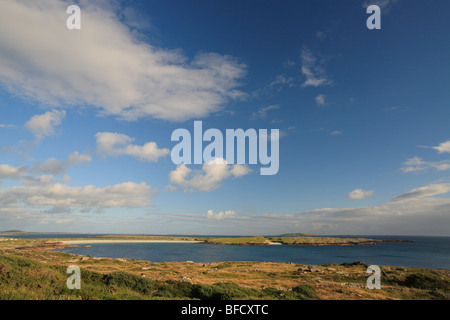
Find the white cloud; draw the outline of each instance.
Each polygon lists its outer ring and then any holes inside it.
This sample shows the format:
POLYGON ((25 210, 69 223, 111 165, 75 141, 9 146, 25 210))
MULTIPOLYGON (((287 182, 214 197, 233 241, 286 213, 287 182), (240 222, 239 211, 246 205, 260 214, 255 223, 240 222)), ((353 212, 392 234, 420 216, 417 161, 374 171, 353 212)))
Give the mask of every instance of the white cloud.
POLYGON ((0 128, 10 129, 12 128, 16 128, 16 126, 11 124, 0 124, 0 128))
POLYGON ((90 163, 92 159, 90 155, 86 154, 80 154, 76 151, 69 155, 66 161, 62 161, 54 158, 48 158, 45 162, 36 164, 29 172, 36 173, 48 173, 56 175, 64 174, 67 170, 68 166, 79 164, 86 164, 90 163))
POLYGON ((333 131, 329 134, 333 136, 339 135, 342 135, 342 132, 338 130, 334 130, 336 131, 333 131))
POLYGON ((303 47, 301 55, 301 61, 302 65, 301 69, 302 73, 306 79, 302 85, 304 87, 311 86, 315 87, 327 85, 331 84, 333 82, 329 79, 328 79, 320 63, 312 51, 306 47, 303 47))
POLYGON ((316 96, 315 100, 317 104, 317 105, 321 106, 325 106, 326 105, 326 101, 325 103, 326 96, 322 94, 318 94, 320 95, 316 96))
POLYGON ((382 13, 390 13, 392 7, 395 4, 400 0, 364 0, 361 7, 366 8, 371 5, 375 5, 379 6, 382 11, 382 13))
POLYGON ((72 165, 82 163, 86 164, 91 162, 92 159, 90 155, 88 154, 79 154, 78 151, 76 151, 74 152, 68 156, 67 163, 68 165, 72 165))
POLYGON ((322 31, 316 31, 316 33, 315 34, 318 39, 323 40, 326 38, 326 33, 322 31))
POLYGON ((266 107, 264 107, 260 109, 256 112, 253 113, 252 117, 255 119, 262 118, 266 118, 267 116, 268 111, 273 110, 279 109, 280 107, 280 105, 276 104, 272 105, 270 105, 266 107))
POLYGON ((442 143, 437 146, 433 147, 433 149, 437 150, 439 154, 440 153, 450 153, 450 140, 448 140, 442 143))
POLYGON ((0 207, 5 208, 22 208, 31 207, 35 209, 47 210, 49 212, 69 212, 74 210, 78 210, 82 212, 99 211, 109 208, 114 208, 118 207, 131 208, 148 207, 154 192, 147 184, 141 183, 127 182, 101 188, 92 185, 72 187, 58 183, 54 183, 47 177, 41 177, 46 184, 26 184, 22 186, 16 186, 0 190, 0 207))
POLYGON ((354 190, 348 194, 348 198, 354 200, 361 199, 365 199, 374 196, 374 192, 372 191, 366 191, 362 189, 356 189, 354 190))
POLYGON ((418 188, 412 190, 402 195, 395 197, 394 200, 396 201, 414 198, 418 198, 429 197, 437 195, 444 194, 450 192, 450 183, 445 183, 443 184, 433 184, 418 188))
POLYGON ((262 214, 249 216, 247 220, 243 219, 239 220, 239 224, 235 226, 247 231, 248 234, 257 230, 265 229, 266 233, 285 232, 289 230, 302 230, 302 232, 321 234, 342 234, 371 235, 375 234, 384 235, 437 235, 450 236, 450 198, 433 198, 432 195, 440 195, 450 192, 450 187, 447 183, 440 185, 430 185, 412 190, 397 197, 392 201, 375 206, 350 208, 323 208, 292 214, 262 214))
POLYGON ((400 169, 405 173, 410 172, 421 172, 425 171, 429 169, 434 169, 438 171, 441 171, 450 170, 450 161, 448 160, 441 161, 437 162, 428 162, 419 157, 408 158, 403 164, 405 166, 400 169))
POLYGON ((66 113, 65 111, 60 111, 53 109, 54 110, 48 111, 43 114, 33 116, 24 126, 33 133, 37 139, 41 139, 54 133, 54 127, 60 125, 63 118, 65 117, 66 113))
POLYGON ((207 218, 221 220, 225 218, 232 217, 237 215, 237 212, 232 210, 223 211, 216 213, 215 214, 213 210, 208 210, 207 213, 207 218))
POLYGON ((252 92, 252 96, 256 97, 262 94, 269 94, 275 91, 279 91, 284 88, 287 87, 294 87, 298 85, 293 77, 288 77, 281 74, 275 77, 273 81, 270 82, 263 87, 256 90, 252 92))
POLYGON ((270 141, 274 138, 281 139, 286 137, 291 133, 288 131, 294 130, 288 128, 288 130, 279 130, 277 135, 276 131, 272 134, 271 132, 259 132, 258 136, 259 136, 260 140, 261 138, 265 138, 269 141, 270 141))
MULTIPOLYGON (((202 117, 218 110, 229 100, 242 98, 244 94, 236 89, 245 73, 245 66, 232 57, 211 53, 202 53, 190 61, 178 51, 162 49, 140 41, 134 36, 137 31, 122 22, 116 13, 121 11, 105 2, 81 0, 82 14, 81 30, 69 31, 66 27, 66 1, 58 0, 37 1, 31 0, 2 0, 0 15, 0 42, 5 50, 0 50, 0 85, 12 93, 26 99, 34 99, 45 105, 56 107, 77 106, 93 106, 102 114, 113 115, 126 120, 135 120, 142 117, 150 117, 172 120, 182 120, 202 117)), ((42 135, 49 133, 44 130, 36 133, 42 135)))
MULTIPOLYGON (((391 201, 374 206, 345 208, 322 208, 297 213, 283 214, 274 212, 242 215, 229 215, 227 220, 224 211, 218 227, 215 232, 222 232, 229 229, 230 234, 279 234, 285 232, 302 232, 329 235, 333 234, 350 235, 426 235, 435 236, 439 235, 450 236, 450 198, 441 197, 432 198, 431 195, 443 195, 450 187, 444 185, 431 185, 411 190, 403 195, 396 197, 391 201), (413 190, 424 190, 417 193, 413 190)), ((183 219, 183 225, 197 225, 201 228, 205 223, 201 216, 207 219, 209 215, 184 214, 183 219)), ((210 212, 209 217, 212 221, 218 213, 210 212)), ((182 217, 175 214, 176 217, 182 217)))
POLYGON ((30 186, 31 185, 36 185, 40 186, 45 185, 45 186, 56 183, 56 182, 53 175, 42 175, 37 177, 31 176, 24 176, 21 180, 21 181, 23 184, 24 185, 30 186))
POLYGON ((25 170, 26 172, 26 168, 20 168, 13 166, 12 166, 5 164, 0 164, 0 179, 8 178, 11 179, 17 179, 23 176, 24 172, 25 170))
POLYGON ((220 187, 223 181, 231 177, 237 178, 248 174, 252 171, 248 166, 236 164, 237 165, 228 165, 224 159, 217 159, 213 162, 203 164, 201 170, 193 170, 189 168, 184 164, 179 165, 176 169, 169 174, 170 182, 176 185, 183 187, 185 192, 196 191, 213 191, 220 187))
POLYGON ((151 162, 156 161, 160 158, 169 154, 171 150, 164 148, 160 150, 155 142, 148 142, 141 146, 132 144, 131 143, 134 139, 124 134, 108 132, 100 132, 96 134, 97 144, 97 151, 102 154, 107 155, 127 155, 132 156, 141 160, 149 161, 151 162))

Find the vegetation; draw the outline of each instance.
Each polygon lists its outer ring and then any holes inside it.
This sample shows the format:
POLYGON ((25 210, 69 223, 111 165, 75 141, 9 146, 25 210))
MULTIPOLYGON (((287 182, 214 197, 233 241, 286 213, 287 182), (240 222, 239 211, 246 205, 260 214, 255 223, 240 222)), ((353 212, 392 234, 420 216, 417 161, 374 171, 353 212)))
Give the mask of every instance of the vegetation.
MULTIPOLYGON (((260 236, 228 237, 221 238, 211 237, 181 236, 154 236, 138 235, 116 234, 107 234, 96 236, 90 236, 86 233, 87 239, 78 238, 74 239, 64 238, 60 241, 79 240, 93 240, 97 239, 108 240, 128 240, 159 241, 196 241, 208 244, 229 245, 266 245, 273 244, 296 245, 334 245, 377 244, 385 241, 396 242, 400 240, 377 240, 360 238, 323 237, 310 234, 298 233, 290 233, 282 235, 266 237, 260 236)), ((0 236, 10 236, 28 234, 31 232, 11 230, 0 234, 0 236)), ((51 233, 57 236, 63 233, 51 233)), ((54 241, 58 239, 51 239, 54 241)))
POLYGON ((216 238, 205 238, 207 239, 201 238, 197 240, 203 240, 205 243, 210 244, 225 244, 246 245, 261 245, 268 244, 268 243, 267 239, 261 236, 252 236, 248 237, 238 237, 216 238))
POLYGON ((314 236, 318 236, 314 234, 302 233, 285 233, 287 234, 283 234, 276 236, 279 237, 303 237, 314 236))
POLYGON ((358 244, 371 243, 376 242, 375 240, 362 238, 347 238, 329 237, 307 236, 291 236, 289 237, 269 237, 268 240, 274 242, 278 242, 287 245, 347 245, 358 244))
MULTIPOLYGON (((97 300, 128 299, 187 299, 218 300, 249 299, 400 299, 450 299, 450 271, 388 266, 380 266, 382 273, 382 287, 379 291, 366 289, 367 276, 366 271, 368 265, 359 261, 340 264, 330 264, 319 266, 309 266, 301 264, 266 262, 232 261, 217 263, 172 262, 156 263, 141 260, 100 258, 74 255, 50 250, 58 246, 49 242, 50 239, 16 239, 4 238, 0 243, 0 299, 74 299, 97 300), (82 290, 69 290, 65 284, 69 275, 65 272, 70 264, 81 267, 82 290)), ((227 244, 265 244, 276 241, 288 244, 301 243, 304 237, 269 237, 254 236, 250 237, 194 239, 208 243, 227 244)), ((333 243, 333 238, 320 238, 322 242, 333 243)), ((317 237, 308 237, 310 243, 315 243, 317 237)))
MULTIPOLYGON (((234 261, 215 263, 172 262, 156 263, 141 260, 100 258, 74 255, 50 250, 42 245, 46 240, 21 239, 13 241, 0 241, 0 299, 84 299, 88 300, 137 299, 187 299, 217 300, 250 299, 399 299, 449 299, 450 289, 450 271, 386 266, 380 266, 382 273, 382 287, 379 291, 366 289, 367 273, 367 265, 362 262, 357 262, 316 266, 289 263, 234 261), (66 272, 68 265, 78 265, 81 270, 81 290, 69 290, 65 284, 69 275, 66 272)), ((250 237, 246 241, 261 241, 260 237, 250 237)))
POLYGON ((0 255, 0 299, 26 300, 31 299, 90 299, 193 299, 216 300, 251 299, 302 299, 314 297, 314 289, 309 287, 307 291, 293 290, 287 294, 283 291, 272 288, 266 288, 261 290, 242 287, 234 283, 194 284, 190 282, 169 280, 165 281, 151 280, 138 275, 122 271, 115 271, 108 274, 83 270, 82 275, 82 290, 69 290, 66 286, 67 275, 63 266, 52 266, 29 259, 11 255, 0 255))

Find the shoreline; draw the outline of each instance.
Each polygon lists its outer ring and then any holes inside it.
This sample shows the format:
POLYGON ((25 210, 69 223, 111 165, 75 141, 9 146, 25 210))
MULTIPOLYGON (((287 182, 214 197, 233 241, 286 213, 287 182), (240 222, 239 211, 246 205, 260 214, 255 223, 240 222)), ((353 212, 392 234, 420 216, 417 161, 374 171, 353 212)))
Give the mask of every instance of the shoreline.
MULTIPOLYGON (((53 244, 74 245, 81 244, 85 244, 108 243, 190 243, 211 244, 221 244, 219 243, 209 242, 201 240, 202 241, 196 240, 134 240, 118 239, 116 240, 112 239, 110 240, 101 239, 97 240, 71 240, 55 241, 51 243, 53 244)), ((256 245, 284 245, 278 242, 272 242, 268 241, 261 244, 253 244, 256 245)), ((240 244, 243 245, 250 245, 248 244, 240 244)))
POLYGON ((105 240, 101 239, 103 240, 79 240, 57 241, 54 242, 55 244, 58 243, 65 245, 87 244, 104 243, 202 243, 203 241, 180 240, 105 240))
POLYGON ((113 243, 197 243, 201 244, 224 245, 245 245, 249 246, 272 245, 293 245, 297 246, 301 245, 306 246, 338 246, 361 245, 373 245, 383 243, 388 243, 405 242, 412 243, 415 241, 405 240, 374 240, 368 239, 367 241, 353 242, 331 243, 287 243, 270 241, 268 240, 264 242, 260 243, 245 242, 243 243, 232 243, 220 242, 205 240, 148 240, 144 239, 140 240, 136 239, 94 239, 90 240, 84 239, 82 240, 61 240, 50 242, 53 244, 71 245, 86 244, 113 243))

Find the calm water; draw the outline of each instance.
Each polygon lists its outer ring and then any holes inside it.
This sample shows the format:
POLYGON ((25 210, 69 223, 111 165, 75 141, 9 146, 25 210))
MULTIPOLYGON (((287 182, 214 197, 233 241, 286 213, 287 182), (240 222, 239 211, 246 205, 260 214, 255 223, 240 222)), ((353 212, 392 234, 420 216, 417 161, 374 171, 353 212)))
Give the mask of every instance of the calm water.
POLYGON ((450 269, 450 237, 411 237, 365 236, 374 239, 404 239, 416 241, 413 243, 388 243, 376 245, 358 246, 289 246, 285 245, 273 246, 245 246, 223 245, 164 243, 89 244, 91 247, 82 247, 66 248, 59 251, 82 255, 89 255, 97 257, 123 258, 145 260, 153 262, 188 261, 201 262, 247 261, 288 262, 307 264, 318 264, 352 262, 359 260, 370 264, 415 267, 423 267, 441 269, 450 269))

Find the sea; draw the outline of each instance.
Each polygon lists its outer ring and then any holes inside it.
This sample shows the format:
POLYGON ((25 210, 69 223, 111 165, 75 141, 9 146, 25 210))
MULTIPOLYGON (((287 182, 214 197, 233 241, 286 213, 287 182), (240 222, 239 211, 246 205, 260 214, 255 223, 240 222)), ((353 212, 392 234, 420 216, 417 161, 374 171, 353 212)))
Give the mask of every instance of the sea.
MULTIPOLYGON (((372 236, 368 235, 360 236, 351 235, 341 237, 361 237, 374 239, 399 240, 409 240, 414 242, 404 242, 384 243, 372 245, 326 246, 278 245, 254 246, 204 244, 196 243, 94 243, 79 245, 79 247, 68 247, 57 251, 80 255, 89 255, 95 257, 119 258, 143 260, 155 262, 191 261, 201 263, 235 261, 248 261, 281 262, 316 265, 349 263, 359 261, 369 264, 384 266, 422 267, 426 268, 450 270, 450 237, 414 236, 372 236)), ((61 234, 30 234, 14 237, 19 238, 96 238, 103 235, 61 234)))

